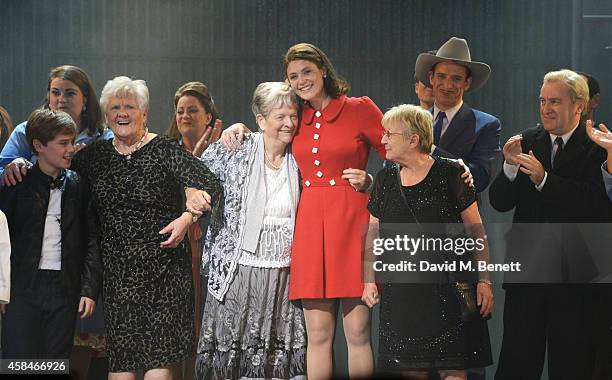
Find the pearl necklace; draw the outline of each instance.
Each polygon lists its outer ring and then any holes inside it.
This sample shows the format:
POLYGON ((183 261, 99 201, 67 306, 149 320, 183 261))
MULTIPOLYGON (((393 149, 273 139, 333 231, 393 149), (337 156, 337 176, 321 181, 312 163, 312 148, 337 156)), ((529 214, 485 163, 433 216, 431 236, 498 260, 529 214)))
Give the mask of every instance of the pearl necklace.
POLYGON ((115 137, 112 141, 112 144, 116 152, 123 156, 125 156, 127 160, 130 160, 132 154, 141 148, 143 143, 145 139, 148 134, 148 128, 145 127, 145 129, 144 133, 142 137, 134 149, 127 153, 123 153, 117 148, 116 141, 115 143, 116 139, 115 137))
POLYGON ((269 157, 267 153, 264 148, 264 152, 265 160, 271 168, 277 171, 280 170, 280 169, 282 165, 282 161, 280 166, 278 166, 274 165, 272 161, 269 157))

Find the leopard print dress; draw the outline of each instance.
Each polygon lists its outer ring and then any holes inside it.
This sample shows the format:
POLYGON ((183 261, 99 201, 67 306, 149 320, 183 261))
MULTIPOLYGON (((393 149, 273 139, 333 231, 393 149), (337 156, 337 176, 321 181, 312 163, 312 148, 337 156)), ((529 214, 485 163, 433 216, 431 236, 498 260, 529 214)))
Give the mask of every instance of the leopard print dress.
POLYGON ((193 289, 191 274, 191 258, 185 241, 173 249, 162 249, 159 244, 169 236, 157 233, 181 214, 184 208, 179 189, 181 185, 199 188, 210 193, 216 205, 223 196, 219 180, 200 161, 187 153, 174 141, 158 135, 129 158, 118 154, 110 141, 97 142, 81 150, 73 159, 73 168, 89 179, 100 219, 104 285, 105 315, 110 372, 121 372, 164 367, 190 356, 194 350, 193 289))

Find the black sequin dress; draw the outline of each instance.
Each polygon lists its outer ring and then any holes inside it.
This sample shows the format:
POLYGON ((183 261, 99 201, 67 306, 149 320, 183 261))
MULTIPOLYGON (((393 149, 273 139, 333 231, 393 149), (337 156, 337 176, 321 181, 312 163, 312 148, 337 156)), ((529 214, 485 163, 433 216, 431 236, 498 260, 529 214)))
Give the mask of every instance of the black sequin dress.
MULTIPOLYGON (((475 322, 465 322, 461 320, 458 302, 452 288, 446 284, 416 284, 388 283, 383 285, 381 295, 378 368, 381 372, 394 373, 405 371, 425 371, 429 369, 462 369, 483 367, 492 363, 488 329, 485 320, 481 319, 475 322)), ((434 162, 427 176, 415 186, 399 186, 395 164, 378 173, 368 207, 371 214, 379 219, 381 224, 390 223, 415 223, 415 218, 421 223, 461 223, 460 213, 476 200, 473 190, 464 185, 461 176, 462 170, 446 159, 434 157, 434 162), (403 191, 407 201, 411 206, 414 216, 405 205, 399 191, 403 191)))
POLYGON ((72 165, 75 170, 89 179, 101 223, 101 252, 103 264, 103 284, 109 369, 112 373, 164 367, 192 355, 194 347, 193 292, 190 255, 185 240, 175 248, 160 248, 160 243, 169 237, 158 232, 183 212, 184 204, 178 187, 187 186, 209 191, 215 204, 222 201, 222 190, 218 180, 201 161, 187 153, 174 141, 159 135, 128 157, 117 154, 110 141, 97 142, 86 147, 75 156, 72 165))

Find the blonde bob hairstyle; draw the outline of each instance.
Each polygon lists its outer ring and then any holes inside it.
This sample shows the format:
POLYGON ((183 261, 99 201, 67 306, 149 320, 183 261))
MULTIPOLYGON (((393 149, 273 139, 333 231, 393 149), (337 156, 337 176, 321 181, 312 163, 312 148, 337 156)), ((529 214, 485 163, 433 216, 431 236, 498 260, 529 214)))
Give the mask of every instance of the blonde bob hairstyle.
POLYGON ((420 152, 429 154, 433 143, 433 131, 432 126, 433 118, 430 112, 418 106, 408 104, 404 104, 393 107, 384 114, 382 121, 382 125, 386 130, 391 124, 398 123, 405 129, 402 131, 404 139, 413 134, 419 136, 419 145, 418 147, 420 152))
POLYGON ((252 100, 252 112, 257 119, 257 115, 261 115, 266 119, 273 109, 287 105, 286 106, 298 107, 298 99, 294 92, 289 85, 283 82, 263 82, 258 85, 254 92, 252 100))
POLYGON ((562 70, 549 72, 544 77, 543 84, 555 82, 561 82, 566 84, 570 91, 570 97, 573 103, 579 102, 583 104, 583 109, 582 114, 585 115, 587 111, 587 106, 589 99, 589 91, 588 84, 584 77, 573 71, 568 69, 564 69, 562 70))
POLYGON ((145 80, 132 80, 131 78, 124 76, 119 76, 107 81, 101 93, 100 104, 106 119, 106 108, 109 102, 112 97, 125 98, 132 95, 136 98, 139 108, 143 114, 148 111, 149 103, 149 92, 145 80))

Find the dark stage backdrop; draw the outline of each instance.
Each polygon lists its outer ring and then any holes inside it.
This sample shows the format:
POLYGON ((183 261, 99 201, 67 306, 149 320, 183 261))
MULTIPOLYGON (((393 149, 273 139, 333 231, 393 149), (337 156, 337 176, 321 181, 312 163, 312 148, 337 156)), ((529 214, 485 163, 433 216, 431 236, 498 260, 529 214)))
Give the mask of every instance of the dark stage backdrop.
MULTIPOLYGON (((178 1, 144 0, 64 1, 0 0, 0 104, 8 109, 16 123, 21 122, 44 99, 47 74, 52 67, 69 63, 83 67, 91 76, 99 93, 107 80, 120 74, 147 80, 151 97, 149 125, 154 132, 164 132, 173 113, 173 94, 182 83, 198 79, 208 85, 226 126, 235 121, 243 121, 254 127, 250 106, 251 93, 259 82, 283 79, 281 59, 286 49, 294 43, 306 41, 316 44, 330 56, 338 72, 351 82, 353 96, 369 95, 383 111, 397 104, 416 101, 413 89, 414 61, 420 52, 437 48, 452 35, 467 38, 474 60, 488 62, 493 70, 490 80, 483 89, 466 97, 468 104, 500 117, 503 128, 502 140, 538 122, 538 93, 544 73, 553 69, 574 68, 588 71, 600 78, 603 95, 597 120, 610 120, 611 66, 611 18, 591 17, 612 14, 612 4, 605 0, 523 0, 509 1, 459 0, 452 1, 420 0, 309 0, 190 0, 178 1)), ((499 293, 497 312, 491 324, 495 358, 499 348, 503 292, 499 293)), ((482 212, 486 220, 507 220, 509 215, 502 216, 491 211, 484 195, 482 212)), ((375 171, 381 161, 373 159, 369 171, 375 171)))

